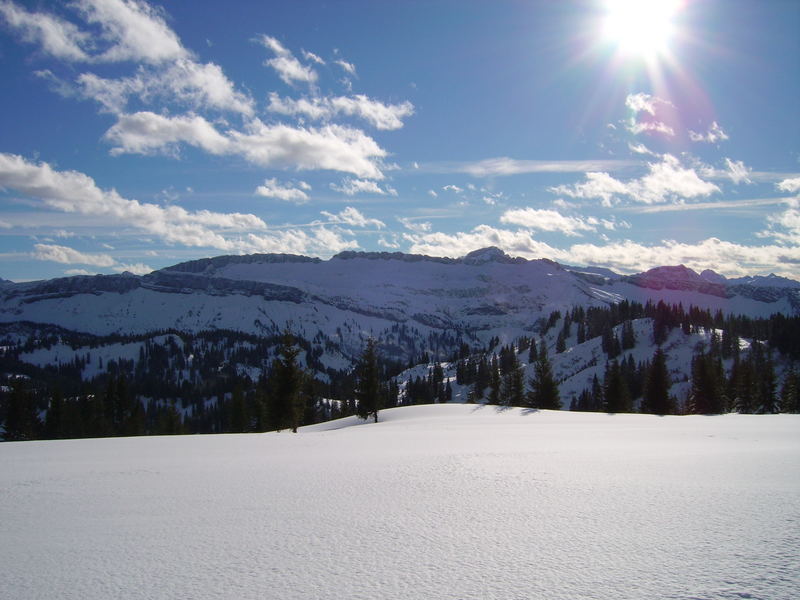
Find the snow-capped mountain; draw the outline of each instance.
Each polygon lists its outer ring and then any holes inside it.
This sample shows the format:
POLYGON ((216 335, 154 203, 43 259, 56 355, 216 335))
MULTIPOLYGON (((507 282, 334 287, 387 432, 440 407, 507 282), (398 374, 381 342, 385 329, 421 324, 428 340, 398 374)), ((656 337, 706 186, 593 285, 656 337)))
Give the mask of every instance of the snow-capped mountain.
POLYGON ((800 312, 800 283, 780 278, 754 278, 751 282, 710 280, 685 267, 660 267, 638 275, 626 276, 561 266, 553 261, 512 258, 497 248, 486 248, 455 259, 393 253, 344 252, 327 261, 292 255, 223 256, 182 263, 142 276, 128 274, 72 277, 28 283, 8 284, 0 287, 0 322, 25 321, 54 324, 71 330, 103 335, 139 333, 171 329, 190 331, 225 329, 258 334, 279 331, 288 326, 304 337, 320 333, 345 337, 342 327, 375 334, 402 323, 426 333, 448 331, 481 339, 531 329, 538 318, 575 305, 600 306, 625 300, 679 303, 726 313, 761 317, 776 313, 791 315, 800 312))

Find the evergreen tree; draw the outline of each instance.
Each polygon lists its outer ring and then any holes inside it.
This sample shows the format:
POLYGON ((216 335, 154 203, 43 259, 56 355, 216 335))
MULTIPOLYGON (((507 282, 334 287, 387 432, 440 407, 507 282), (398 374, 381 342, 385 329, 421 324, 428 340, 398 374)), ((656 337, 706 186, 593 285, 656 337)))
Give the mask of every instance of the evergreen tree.
POLYGON ((493 355, 490 368, 489 392, 487 400, 487 404, 495 405, 499 404, 501 399, 501 385, 502 383, 499 368, 497 356, 493 355))
POLYGON ((525 391, 524 378, 521 366, 515 356, 508 373, 504 376, 503 380, 501 400, 502 404, 508 406, 522 406, 524 403, 525 391))
POLYGON ((290 428, 296 433, 302 413, 301 382, 301 370, 296 360, 300 350, 295 346, 293 337, 287 330, 284 334, 279 352, 279 357, 273 361, 270 379, 268 402, 268 421, 272 429, 279 430, 290 428))
POLYGON ((41 424, 34 403, 34 396, 26 387, 22 379, 16 379, 12 385, 12 389, 7 401, 5 424, 5 439, 15 441, 37 439, 39 430, 41 424))
POLYGON ((605 412, 614 413, 620 413, 631 412, 631 400, 629 390, 618 361, 614 360, 609 364, 607 364, 603 387, 604 405, 605 412))
POLYGON ((553 376, 552 369, 547 353, 546 346, 542 340, 539 345, 540 347, 534 369, 534 375, 529 382, 531 388, 527 396, 527 405, 532 408, 558 410, 562 407, 558 387, 553 376))
POLYGON ((357 372, 357 382, 356 395, 358 416, 365 420, 372 416, 376 424, 378 420, 378 412, 381 407, 382 402, 377 352, 375 340, 370 338, 361 357, 357 372))
POLYGON ((800 377, 793 366, 790 371, 786 374, 781 391, 779 409, 781 413, 795 413, 800 412, 800 377))
POLYGON ((663 415, 674 412, 669 393, 671 382, 668 370, 666 364, 666 355, 660 347, 656 349, 646 375, 642 405, 642 412, 646 412, 663 415))

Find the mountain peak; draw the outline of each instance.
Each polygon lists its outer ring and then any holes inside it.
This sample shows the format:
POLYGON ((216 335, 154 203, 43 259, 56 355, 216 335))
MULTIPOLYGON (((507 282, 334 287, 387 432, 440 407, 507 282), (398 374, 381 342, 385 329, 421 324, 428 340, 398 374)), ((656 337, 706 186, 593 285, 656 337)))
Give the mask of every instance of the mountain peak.
POLYGON ((495 246, 491 246, 470 252, 461 259, 462 263, 478 265, 491 262, 508 263, 516 262, 515 260, 508 255, 502 250, 495 246))

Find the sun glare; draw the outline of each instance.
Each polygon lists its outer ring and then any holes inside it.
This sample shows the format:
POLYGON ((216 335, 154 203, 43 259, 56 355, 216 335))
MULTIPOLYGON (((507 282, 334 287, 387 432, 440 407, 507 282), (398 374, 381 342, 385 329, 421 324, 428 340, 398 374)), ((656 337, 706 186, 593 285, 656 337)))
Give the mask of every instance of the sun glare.
POLYGON ((681 0, 607 0, 604 4, 605 11, 602 34, 605 41, 615 46, 620 54, 627 58, 639 58, 649 61, 667 53, 670 41, 675 32, 674 18, 682 4, 681 0))

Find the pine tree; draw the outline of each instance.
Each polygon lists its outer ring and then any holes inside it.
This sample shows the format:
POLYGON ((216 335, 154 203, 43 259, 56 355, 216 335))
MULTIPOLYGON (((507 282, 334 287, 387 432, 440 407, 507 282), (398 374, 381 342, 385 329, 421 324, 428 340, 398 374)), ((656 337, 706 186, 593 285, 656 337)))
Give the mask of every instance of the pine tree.
POLYGON ((642 406, 642 412, 646 412, 663 415, 674 413, 674 407, 671 403, 669 392, 671 385, 669 374, 666 364, 666 355, 660 347, 657 348, 647 371, 644 388, 644 392, 642 406))
POLYGON ((12 385, 12 389, 7 401, 5 425, 5 440, 30 440, 38 438, 39 429, 41 424, 35 407, 33 394, 25 388, 25 383, 20 379, 16 379, 12 385))
POLYGON ((512 364, 503 379, 501 399, 502 404, 508 406, 522 406, 524 402, 525 391, 523 371, 520 364, 514 355, 512 364))
POLYGON ((270 377, 268 404, 268 421, 272 429, 279 430, 290 428, 296 433, 302 413, 301 382, 301 370, 297 363, 297 357, 300 351, 294 344, 293 336, 285 331, 279 353, 279 357, 274 360, 270 377))
POLYGON ((552 369, 544 342, 540 340, 538 356, 534 369, 534 375, 529 382, 531 388, 527 396, 527 405, 532 408, 558 410, 562 407, 558 387, 552 373, 552 369))
POLYGON ((378 361, 375 339, 370 338, 361 357, 357 372, 357 382, 356 395, 358 416, 365 420, 372 416, 376 424, 378 420, 378 412, 381 407, 381 394, 378 361))
POLYGON ((629 388, 624 378, 618 361, 613 360, 606 368, 603 390, 605 412, 614 413, 620 413, 631 412, 631 402, 629 388))
POLYGON ((500 403, 501 395, 501 380, 497 356, 493 355, 490 368, 489 392, 487 400, 487 404, 496 405, 500 403))

